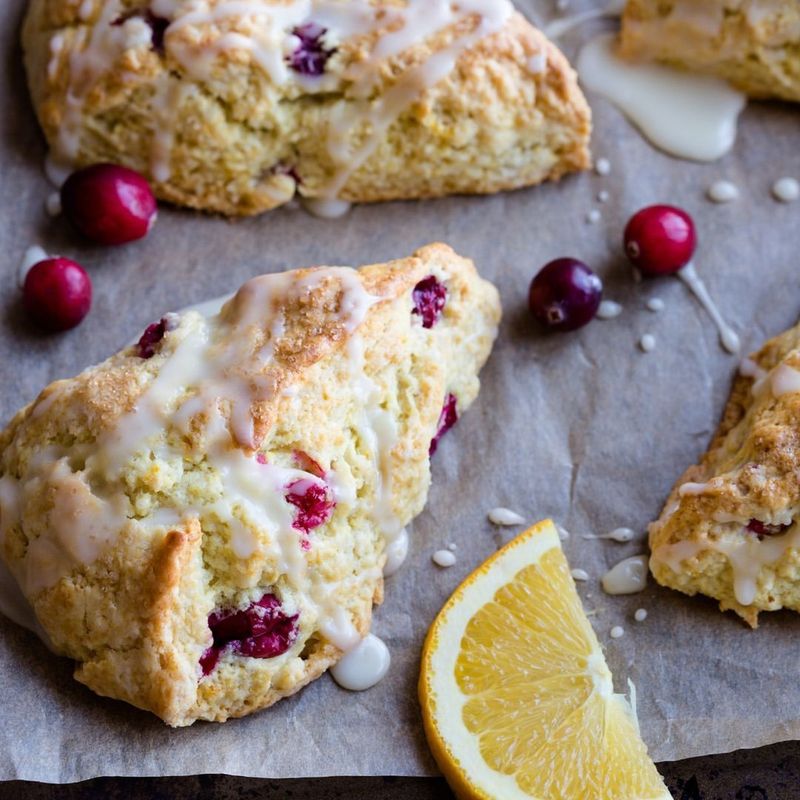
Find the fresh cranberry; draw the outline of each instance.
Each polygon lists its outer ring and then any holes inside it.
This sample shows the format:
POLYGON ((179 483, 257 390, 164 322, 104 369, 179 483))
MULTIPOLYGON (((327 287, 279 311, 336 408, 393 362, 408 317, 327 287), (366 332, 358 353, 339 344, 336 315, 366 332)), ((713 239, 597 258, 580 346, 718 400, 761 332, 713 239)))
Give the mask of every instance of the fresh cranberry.
POLYGON ((32 267, 25 278, 23 290, 23 302, 29 316, 41 327, 51 331, 64 331, 75 327, 82 321, 89 311, 92 303, 92 285, 90 277, 80 265, 66 258, 57 257, 40 261, 32 267))
POLYGON ((124 14, 117 19, 111 24, 115 26, 120 26, 130 19, 135 18, 140 18, 151 28, 151 44, 153 51, 163 55, 165 51, 165 37, 166 31, 170 24, 170 20, 163 17, 158 16, 148 9, 137 9, 124 14))
POLYGON ((169 320, 165 317, 159 321, 148 326, 145 330, 137 344, 137 355, 143 359, 149 359, 153 357, 158 350, 158 346, 164 338, 166 334, 171 328, 169 320))
POLYGON ((624 248, 629 259, 642 273, 650 275, 663 275, 675 273, 689 263, 696 249, 697 239, 695 227, 691 216, 681 208, 665 205, 655 205, 639 210, 627 223, 624 233, 624 248))
POLYGON ((783 534, 791 525, 779 525, 769 524, 754 518, 749 521, 746 527, 747 530, 755 534, 760 538, 767 536, 773 536, 783 534))
POLYGON ((447 295, 447 289, 435 276, 431 275, 419 282, 414 288, 412 294, 414 306, 412 313, 421 316, 423 327, 429 329, 433 327, 439 319, 446 303, 447 295))
POLYGON ((457 399, 451 392, 447 396, 440 414, 436 432, 430 444, 429 451, 429 455, 433 456, 437 449, 440 439, 458 422, 457 399))
POLYGON ((326 49, 321 41, 328 30, 313 21, 295 28, 292 32, 301 42, 287 60, 290 68, 303 75, 310 76, 319 76, 323 74, 328 60, 334 53, 335 49, 326 49))
POLYGON ((208 623, 213 639, 213 645, 204 652, 199 662, 204 675, 210 674, 215 667, 222 653, 227 649, 241 656, 257 658, 271 658, 282 654, 288 650, 297 638, 297 615, 287 616, 283 610, 280 602, 276 596, 268 593, 244 610, 222 610, 214 612, 209 616, 208 623))
POLYGON ((297 530, 307 534, 311 530, 327 522, 332 515, 335 503, 327 486, 315 480, 304 478, 300 478, 287 485, 286 500, 298 509, 292 526, 297 530))
POLYGON ((596 314, 602 298, 603 286, 601 279, 584 263, 572 258, 562 258, 549 262, 534 278, 529 289, 529 308, 533 315, 550 330, 569 331, 577 329, 589 323, 596 314))
POLYGON ((67 180, 61 190, 62 207, 67 218, 86 237, 101 244, 110 245, 120 245, 143 238, 150 231, 157 218, 157 204, 151 188, 143 176, 132 170, 112 164, 97 164, 75 172, 67 180))

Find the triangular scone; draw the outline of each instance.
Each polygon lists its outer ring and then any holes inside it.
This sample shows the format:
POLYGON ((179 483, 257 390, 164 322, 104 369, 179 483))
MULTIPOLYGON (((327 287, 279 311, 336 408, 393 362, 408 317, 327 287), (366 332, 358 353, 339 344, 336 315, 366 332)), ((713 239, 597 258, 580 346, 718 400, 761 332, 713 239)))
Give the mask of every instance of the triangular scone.
POLYGON ((800 46, 800 3, 794 0, 706 0, 628 0, 623 14, 621 44, 621 53, 628 58, 662 61, 684 69, 711 74, 725 79, 752 97, 800 101, 800 73, 797 53, 800 46))
POLYGON ((700 464, 690 468, 678 481, 659 520, 650 526, 651 570, 658 582, 691 595, 701 593, 719 600, 721 609, 732 609, 755 628, 759 612, 786 607, 800 612, 800 403, 800 325, 769 341, 758 353, 744 361, 716 436, 700 464))
POLYGON ((66 164, 121 162, 150 176, 161 198, 183 205, 235 215, 257 214, 288 202, 297 193, 308 199, 366 202, 467 193, 489 193, 531 185, 589 166, 590 111, 564 56, 504 0, 233 0, 90 0, 82 3, 59 0, 31 0, 23 37, 28 76, 35 107, 55 158, 66 164))
POLYGON ((100 694, 126 700, 180 727, 198 719, 223 720, 269 706, 317 677, 369 631, 373 603, 382 601, 386 546, 423 507, 430 481, 429 452, 478 393, 478 371, 489 355, 501 315, 497 291, 446 245, 431 245, 404 260, 361 268, 317 268, 255 278, 246 284, 214 319, 192 312, 168 316, 148 329, 140 342, 71 380, 55 382, 0 435, 0 539, 3 555, 57 651, 77 661, 76 678, 100 694))

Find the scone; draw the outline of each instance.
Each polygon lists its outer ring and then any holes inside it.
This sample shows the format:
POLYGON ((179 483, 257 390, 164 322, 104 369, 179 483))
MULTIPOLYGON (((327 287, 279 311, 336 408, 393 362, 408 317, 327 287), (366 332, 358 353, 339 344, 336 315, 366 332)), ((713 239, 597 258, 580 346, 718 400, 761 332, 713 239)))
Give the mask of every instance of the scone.
POLYGON ((712 74, 730 81, 736 87, 753 97, 800 101, 800 3, 794 0, 657 0, 628 0, 623 15, 621 50, 623 56, 637 59, 662 61, 685 69, 712 74))
POLYGON ((249 714, 295 692, 322 673, 369 632, 373 603, 382 602, 386 546, 423 507, 430 481, 430 456, 441 436, 478 395, 478 371, 490 353, 500 315, 498 293, 446 245, 430 245, 408 259, 361 268, 315 268, 259 277, 247 282, 215 318, 192 312, 168 316, 148 328, 138 343, 73 379, 53 383, 0 434, 0 542, 2 555, 56 649, 77 662, 75 677, 98 693, 150 710, 174 727, 249 714))
POLYGON ((677 483, 659 520, 650 526, 651 571, 659 583, 691 595, 701 593, 719 600, 721 609, 732 609, 755 628, 759 612, 784 608, 800 611, 800 411, 800 325, 769 341, 757 354, 744 361, 716 436, 699 464, 690 468, 677 483))
POLYGON ((31 0, 22 38, 32 99, 55 159, 64 166, 115 161, 148 175, 161 199, 228 215, 252 215, 283 205, 297 193, 310 200, 363 202, 439 196, 454 193, 489 193, 531 185, 589 166, 590 111, 564 56, 504 0, 216 0, 31 0))

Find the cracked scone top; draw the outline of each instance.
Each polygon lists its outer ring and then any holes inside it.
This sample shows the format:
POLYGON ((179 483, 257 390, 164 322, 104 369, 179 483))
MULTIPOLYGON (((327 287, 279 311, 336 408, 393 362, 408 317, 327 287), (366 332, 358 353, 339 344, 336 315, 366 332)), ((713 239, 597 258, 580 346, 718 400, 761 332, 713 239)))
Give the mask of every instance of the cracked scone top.
POLYGON ((287 203, 297 192, 308 199, 365 202, 460 193, 487 193, 534 184, 589 165, 590 111, 564 56, 504 0, 142 0, 31 0, 23 37, 29 83, 37 113, 56 160, 67 166, 106 161, 125 164, 151 177, 158 196, 176 203, 227 214, 255 214, 287 203))
POLYGON ((729 80, 739 89, 754 97, 800 101, 800 3, 794 0, 642 0, 628 0, 623 15, 621 51, 623 55, 633 58, 663 61, 685 69, 701 71, 729 80))
POLYGON ((150 326, 139 343, 75 378, 53 383, 0 434, 0 544, 3 556, 57 651, 77 661, 76 678, 97 692, 152 711, 173 726, 240 716, 275 703, 317 677, 369 631, 373 603, 382 601, 385 547, 423 507, 430 481, 429 454, 438 438, 478 394, 478 371, 490 353, 500 315, 498 292, 447 246, 431 245, 400 261, 361 268, 317 268, 259 277, 247 282, 213 319, 191 311, 150 326))
POLYGON ((732 609, 755 628, 760 612, 784 608, 800 611, 800 394, 800 325, 767 342, 758 353, 744 361, 716 436, 699 464, 690 468, 677 483, 659 519, 650 526, 651 570, 659 583, 691 595, 702 593, 718 600, 722 610, 732 609))

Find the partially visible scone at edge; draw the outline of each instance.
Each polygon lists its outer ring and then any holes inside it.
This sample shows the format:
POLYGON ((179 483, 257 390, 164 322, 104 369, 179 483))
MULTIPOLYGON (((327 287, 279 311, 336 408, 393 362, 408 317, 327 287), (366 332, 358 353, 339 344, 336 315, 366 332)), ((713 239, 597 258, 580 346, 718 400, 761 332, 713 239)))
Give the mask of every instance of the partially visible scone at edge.
POLYGON ((730 81, 733 85, 752 97, 800 101, 800 5, 794 0, 646 0, 628 0, 623 16, 621 54, 628 58, 662 61, 681 68, 712 74, 730 81))
POLYGON ((531 185, 589 166, 590 111, 565 56, 504 0, 341 0, 330 2, 291 0, 79 0, 31 0, 23 35, 28 78, 38 117, 57 161, 80 165, 104 161, 122 163, 149 175, 160 198, 187 206, 234 215, 256 214, 287 203, 297 192, 307 199, 365 202, 466 193, 490 193, 531 185))
POLYGON ((321 674, 369 631, 373 603, 382 601, 386 549, 424 505, 430 480, 430 453, 479 392, 478 371, 491 351, 500 315, 498 293, 446 245, 430 245, 408 259, 356 269, 323 267, 260 277, 247 282, 215 318, 192 311, 168 316, 149 327, 138 343, 73 379, 53 383, 0 434, 0 551, 57 651, 77 661, 76 678, 97 692, 152 711, 173 726, 244 715, 290 695, 321 674))
POLYGON ((659 583, 692 595, 700 593, 719 600, 721 610, 731 609, 756 628, 759 612, 787 608, 800 612, 800 417, 800 325, 767 342, 759 352, 743 362, 717 434, 699 464, 688 469, 676 484, 659 519, 650 526, 651 571, 659 583))

